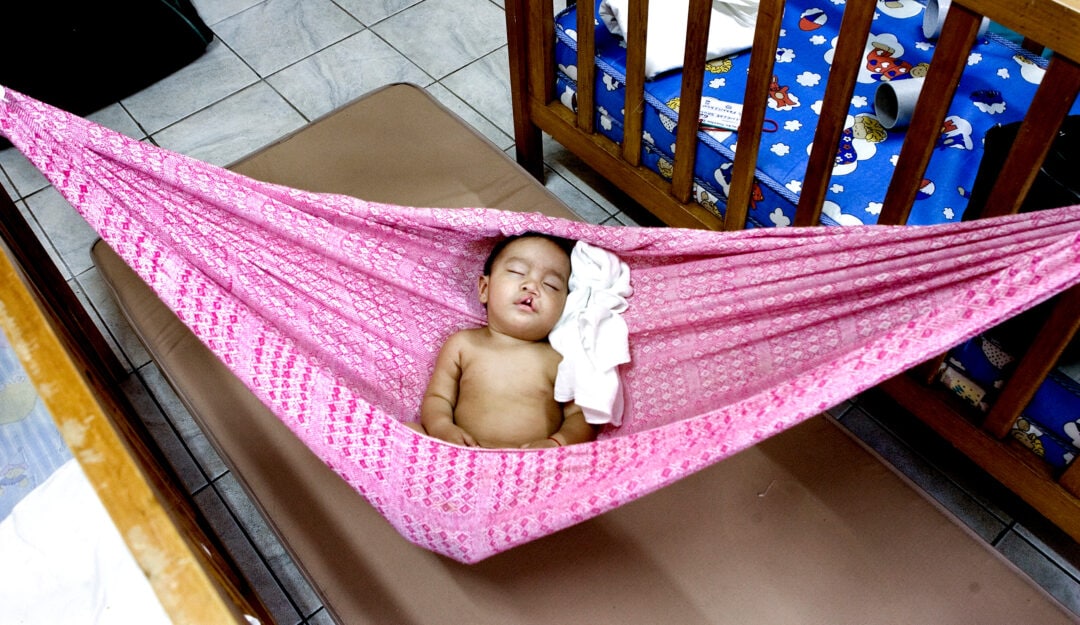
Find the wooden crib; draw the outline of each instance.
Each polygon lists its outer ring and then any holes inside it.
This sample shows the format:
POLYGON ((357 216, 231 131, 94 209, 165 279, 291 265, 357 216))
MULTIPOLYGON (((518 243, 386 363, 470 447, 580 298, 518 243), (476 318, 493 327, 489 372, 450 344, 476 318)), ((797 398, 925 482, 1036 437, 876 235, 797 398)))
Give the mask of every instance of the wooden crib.
MULTIPOLYGON (((641 165, 647 1, 631 2, 626 51, 624 141, 617 145, 594 128, 594 97, 591 89, 578 89, 575 112, 567 108, 555 94, 554 13, 551 0, 507 0, 506 7, 517 159, 534 176, 543 177, 542 132, 551 136, 669 226, 735 230, 746 227, 785 0, 761 0, 738 134, 740 140, 723 218, 699 205, 692 194, 697 124, 678 124, 673 172, 669 180, 641 165)), ((1053 50, 1049 65, 1008 158, 978 217, 1018 212, 1080 88, 1080 3, 1076 0, 1037 0, 1020 4, 1002 0, 955 0, 944 24, 923 89, 886 194, 878 224, 906 224, 940 131, 984 17, 1025 36, 1025 48, 1053 50)), ((1077 331, 1080 291, 1074 288, 1043 307, 1036 316, 1041 327, 994 405, 985 416, 961 404, 933 383, 944 357, 884 383, 883 389, 957 448, 1075 538, 1080 540, 1080 469, 1075 462, 1065 472, 1054 471, 1009 437, 1011 428, 1077 331)), ((867 38, 879 4, 871 0, 848 0, 793 223, 800 227, 818 224, 867 38)), ((694 0, 690 3, 679 115, 683 119, 699 119, 711 1, 694 0)), ((592 85, 596 68, 592 13, 577 12, 577 83, 592 85)))

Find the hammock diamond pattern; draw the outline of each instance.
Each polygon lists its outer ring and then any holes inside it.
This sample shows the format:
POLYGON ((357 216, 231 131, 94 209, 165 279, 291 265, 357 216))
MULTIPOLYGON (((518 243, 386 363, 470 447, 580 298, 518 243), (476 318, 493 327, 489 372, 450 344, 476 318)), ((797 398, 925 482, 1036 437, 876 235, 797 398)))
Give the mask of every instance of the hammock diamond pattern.
POLYGON ((765 229, 720 233, 674 229, 595 226, 530 214, 481 209, 410 208, 297 190, 260 182, 124 136, 8 90, 0 98, 0 132, 11 140, 162 299, 300 439, 374 505, 407 540, 457 560, 471 563, 608 511, 774 435, 1077 283, 1080 278, 1080 207, 941 226, 765 229), (474 288, 486 251, 499 236, 534 229, 585 241, 615 252, 631 267, 634 291, 627 311, 632 361, 623 371, 628 407, 622 427, 605 429, 596 442, 547 450, 490 450, 459 447, 416 434, 401 423, 418 419, 419 403, 438 348, 452 331, 484 322, 474 288))

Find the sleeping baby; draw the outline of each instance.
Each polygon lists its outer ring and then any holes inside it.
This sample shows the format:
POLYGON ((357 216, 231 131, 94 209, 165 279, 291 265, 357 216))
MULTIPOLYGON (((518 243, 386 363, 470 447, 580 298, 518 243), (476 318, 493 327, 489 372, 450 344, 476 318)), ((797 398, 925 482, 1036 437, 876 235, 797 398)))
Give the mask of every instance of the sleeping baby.
POLYGON ((487 325, 451 334, 441 349, 421 406, 420 428, 429 435, 456 444, 484 447, 555 447, 593 440, 597 432, 574 401, 560 402, 555 399, 555 380, 561 357, 548 341, 548 335, 559 320, 566 304, 571 270, 570 252, 575 242, 534 232, 506 238, 493 247, 478 282, 478 298, 487 309, 487 325))

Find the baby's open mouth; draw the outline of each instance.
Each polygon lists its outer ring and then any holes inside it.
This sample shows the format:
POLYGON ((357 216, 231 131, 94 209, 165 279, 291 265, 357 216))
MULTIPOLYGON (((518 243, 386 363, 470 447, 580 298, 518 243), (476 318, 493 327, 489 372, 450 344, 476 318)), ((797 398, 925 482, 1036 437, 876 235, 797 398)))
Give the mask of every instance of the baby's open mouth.
POLYGON ((528 296, 523 298, 517 302, 518 305, 529 309, 529 311, 533 309, 533 296, 528 296))

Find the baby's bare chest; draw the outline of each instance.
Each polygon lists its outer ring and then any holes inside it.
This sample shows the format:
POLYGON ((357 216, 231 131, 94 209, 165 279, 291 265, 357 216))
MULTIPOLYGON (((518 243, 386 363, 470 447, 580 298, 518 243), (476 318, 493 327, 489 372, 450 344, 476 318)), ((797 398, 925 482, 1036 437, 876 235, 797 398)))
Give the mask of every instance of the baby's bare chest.
POLYGON ((531 350, 505 354, 491 354, 470 359, 463 363, 461 386, 470 386, 494 394, 535 395, 549 399, 552 395, 557 362, 539 350, 531 350))

